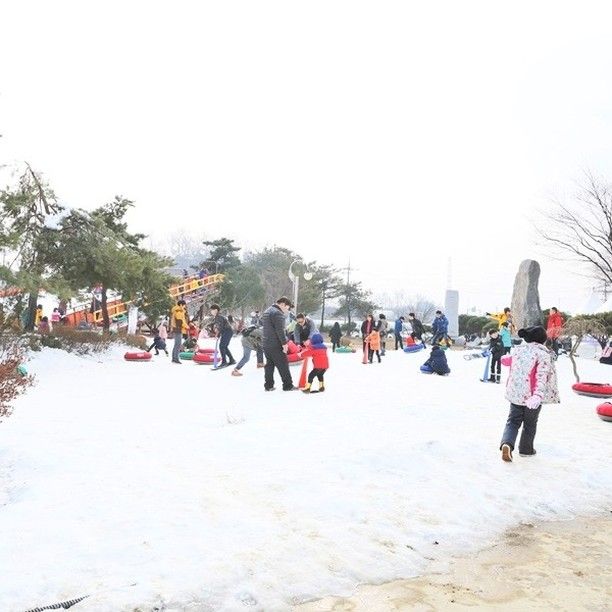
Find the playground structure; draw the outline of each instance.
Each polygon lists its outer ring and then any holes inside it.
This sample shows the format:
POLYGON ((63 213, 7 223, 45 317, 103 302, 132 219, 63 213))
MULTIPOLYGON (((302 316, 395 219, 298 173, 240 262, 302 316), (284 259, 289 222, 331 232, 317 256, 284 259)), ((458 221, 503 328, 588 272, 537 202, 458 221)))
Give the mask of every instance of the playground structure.
MULTIPOLYGON (((223 280, 224 274, 215 274, 201 278, 197 275, 192 275, 184 278, 181 283, 173 285, 169 288, 169 294, 174 300, 183 299, 190 304, 204 299, 212 289, 216 288, 223 280)), ((74 307, 68 309, 63 319, 66 325, 77 326, 83 323, 97 326, 103 324, 102 308, 92 310, 92 301, 79 303, 74 307)), ((112 299, 107 302, 108 316, 111 321, 120 325, 127 324, 127 318, 130 302, 125 302, 120 299, 112 299)), ((17 295, 23 291, 15 287, 8 287, 0 291, 0 298, 17 295)))

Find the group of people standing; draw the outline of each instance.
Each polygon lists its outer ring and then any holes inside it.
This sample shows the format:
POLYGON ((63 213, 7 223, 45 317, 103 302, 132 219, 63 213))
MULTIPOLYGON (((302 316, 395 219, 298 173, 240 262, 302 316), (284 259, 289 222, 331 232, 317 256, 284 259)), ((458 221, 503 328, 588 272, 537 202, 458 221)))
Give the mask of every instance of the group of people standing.
MULTIPOLYGON (((235 360, 229 348, 230 341, 236 331, 229 318, 221 314, 219 304, 210 305, 212 321, 207 327, 211 336, 217 338, 220 361, 215 367, 222 368, 235 365, 231 376, 242 376, 241 370, 249 360, 254 351, 257 356, 257 368, 264 368, 264 390, 269 391, 275 390, 274 371, 278 370, 282 383, 282 387, 284 391, 297 390, 292 378, 287 357, 289 350, 289 342, 293 342, 300 350, 302 357, 312 357, 314 367, 308 376, 308 381, 303 391, 310 392, 315 377, 319 383, 318 391, 324 391, 324 375, 329 366, 326 346, 313 321, 302 313, 298 313, 295 319, 295 324, 291 332, 287 333, 287 318, 289 311, 293 306, 289 298, 283 296, 261 314, 257 310, 249 326, 241 330, 241 341, 243 349, 243 355, 239 362, 235 360)), ((172 309, 170 317, 170 327, 174 340, 172 363, 181 363, 179 354, 189 336, 191 326, 185 301, 180 299, 172 309)), ((149 349, 166 350, 167 331, 163 323, 157 329, 153 343, 149 349)))
MULTIPOLYGON (((264 389, 269 392, 275 389, 274 373, 277 369, 281 379, 283 391, 289 391, 298 390, 293 381, 287 357, 290 339, 286 331, 286 321, 289 311, 293 306, 289 298, 282 296, 276 302, 263 312, 261 319, 262 327, 262 345, 265 358, 264 373, 264 389)), ((313 367, 308 376, 306 385, 302 391, 309 393, 313 391, 312 387, 315 377, 318 381, 318 392, 324 391, 324 375, 329 367, 326 347, 321 334, 317 331, 313 321, 301 313, 298 313, 293 333, 293 340, 295 344, 302 348, 301 355, 305 358, 312 357, 313 367)))
MULTIPOLYGON (((548 320, 547 328, 536 326, 518 330, 518 336, 525 341, 514 349, 505 397, 510 401, 510 410, 499 447, 503 461, 512 462, 518 431, 523 427, 518 448, 520 456, 532 456, 536 454, 534 442, 541 406, 546 403, 559 403, 559 398, 553 351, 546 349, 546 341, 557 341, 564 321, 554 306, 548 320)), ((290 340, 299 346, 303 357, 312 357, 313 364, 303 391, 307 393, 325 391, 324 376, 329 367, 326 346, 313 321, 301 313, 297 315, 294 330, 287 333, 287 316, 293 306, 289 298, 282 296, 259 316, 259 312, 242 334, 243 357, 232 372, 233 376, 241 376, 240 370, 248 361, 253 350, 257 353, 257 367, 264 368, 264 389, 269 392, 275 389, 275 370, 279 373, 284 391, 297 390, 292 378, 287 357, 290 340), (318 389, 311 388, 317 378, 318 389)), ((501 357, 511 351, 514 326, 510 309, 506 308, 503 313, 486 315, 498 321, 499 329, 490 331, 491 369, 491 381, 500 383, 501 357)), ((372 363, 375 354, 379 364, 386 348, 385 339, 389 330, 388 322, 382 313, 376 322, 370 313, 361 325, 363 348, 368 363, 372 363)), ((426 363, 433 372, 445 375, 450 371, 441 344, 448 336, 448 319, 438 310, 434 319, 431 356, 426 363)), ((210 328, 219 341, 220 367, 237 364, 228 347, 234 331, 228 319, 220 314, 220 305, 214 304, 209 308, 213 318, 210 328)), ((190 327, 185 301, 180 299, 172 310, 170 324, 174 336, 173 363, 181 363, 178 356, 184 335, 190 327)), ((412 329, 411 336, 414 342, 423 342, 424 326, 411 312, 408 316, 412 329)), ((394 324, 395 349, 403 348, 403 332, 404 317, 400 316, 394 324)), ((333 351, 339 345, 342 333, 339 324, 335 323, 330 332, 333 351)), ((162 330, 156 336, 165 341, 162 330)))

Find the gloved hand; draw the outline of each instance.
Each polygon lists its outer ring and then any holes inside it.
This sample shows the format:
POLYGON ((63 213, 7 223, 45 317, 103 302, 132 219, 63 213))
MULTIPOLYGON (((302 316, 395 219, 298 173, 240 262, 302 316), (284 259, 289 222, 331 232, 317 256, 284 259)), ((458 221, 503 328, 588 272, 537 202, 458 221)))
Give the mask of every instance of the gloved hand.
POLYGON ((525 404, 527 408, 532 409, 537 409, 541 404, 541 397, 537 395, 534 395, 527 399, 526 404, 525 404))

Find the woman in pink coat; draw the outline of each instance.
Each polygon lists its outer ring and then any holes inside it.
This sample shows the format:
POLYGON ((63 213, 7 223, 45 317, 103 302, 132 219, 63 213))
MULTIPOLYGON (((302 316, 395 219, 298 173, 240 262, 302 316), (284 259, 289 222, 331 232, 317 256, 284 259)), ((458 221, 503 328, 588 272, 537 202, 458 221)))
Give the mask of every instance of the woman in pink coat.
POLYGON ((549 403, 559 403, 557 379, 553 354, 544 346, 547 339, 546 331, 541 325, 528 328, 519 330, 518 335, 525 341, 514 350, 506 390, 506 397, 510 402, 510 411, 502 437, 500 448, 503 461, 511 462, 516 440, 521 424, 523 428, 519 442, 519 456, 532 456, 536 454, 533 444, 536 432, 538 419, 542 404, 549 403))

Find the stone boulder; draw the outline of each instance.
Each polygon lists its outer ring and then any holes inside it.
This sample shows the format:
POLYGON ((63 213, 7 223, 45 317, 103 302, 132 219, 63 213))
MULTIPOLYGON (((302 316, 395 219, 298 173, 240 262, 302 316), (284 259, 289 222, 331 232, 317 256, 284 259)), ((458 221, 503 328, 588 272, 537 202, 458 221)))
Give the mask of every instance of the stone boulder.
POLYGON ((542 314, 540 305, 538 285, 540 273, 540 266, 537 261, 528 259, 523 261, 520 265, 515 280, 511 305, 513 320, 516 330, 525 327, 542 324, 542 314))

